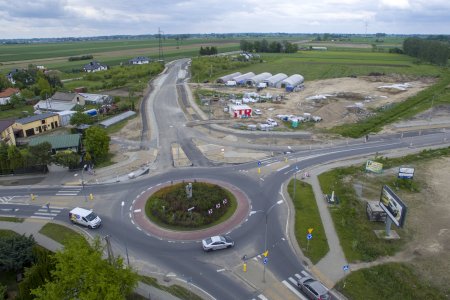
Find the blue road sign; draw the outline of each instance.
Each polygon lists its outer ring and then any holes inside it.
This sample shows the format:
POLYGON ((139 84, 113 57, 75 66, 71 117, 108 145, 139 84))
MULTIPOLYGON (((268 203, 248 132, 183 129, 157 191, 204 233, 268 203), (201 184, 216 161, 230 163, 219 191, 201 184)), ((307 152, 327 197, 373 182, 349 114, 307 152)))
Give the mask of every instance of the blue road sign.
POLYGON ((261 161, 259 161, 257 162, 258 166, 261 166, 261 161))
POLYGON ((267 264, 268 263, 268 259, 266 256, 263 261, 264 264, 267 264))
POLYGON ((308 233, 310 234, 307 234, 306 238, 309 240, 312 239, 312 234, 308 233))
POLYGON ((298 170, 298 166, 295 166, 295 169, 298 170))
POLYGON ((344 265, 343 268, 344 271, 348 271, 349 269, 349 265, 344 265))

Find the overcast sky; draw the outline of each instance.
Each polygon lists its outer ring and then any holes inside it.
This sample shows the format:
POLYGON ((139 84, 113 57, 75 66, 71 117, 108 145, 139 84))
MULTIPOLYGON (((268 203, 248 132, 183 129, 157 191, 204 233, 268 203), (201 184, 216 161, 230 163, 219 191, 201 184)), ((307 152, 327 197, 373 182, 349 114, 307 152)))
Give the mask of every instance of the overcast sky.
POLYGON ((145 34, 156 34, 159 27, 166 34, 189 33, 271 32, 306 33, 354 33, 361 34, 378 32, 403 34, 450 34, 450 0, 288 0, 197 0, 193 1, 169 0, 0 0, 0 38, 27 38, 46 37, 87 36, 126 34, 132 35, 145 34))

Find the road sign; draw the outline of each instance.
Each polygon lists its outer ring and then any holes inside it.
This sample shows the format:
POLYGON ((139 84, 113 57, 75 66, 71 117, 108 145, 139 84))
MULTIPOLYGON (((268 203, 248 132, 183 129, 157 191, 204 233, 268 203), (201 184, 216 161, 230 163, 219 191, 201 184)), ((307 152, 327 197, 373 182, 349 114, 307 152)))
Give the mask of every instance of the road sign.
POLYGON ((344 265, 343 268, 344 271, 348 271, 349 269, 349 265, 344 265))
POLYGON ((308 233, 306 237, 307 239, 308 240, 312 239, 312 234, 309 233, 309 235, 308 233))
POLYGON ((268 259, 266 256, 263 261, 264 264, 267 264, 268 263, 268 259))
POLYGON ((258 166, 261 166, 261 161, 259 161, 257 162, 258 166))
POLYGON ((308 233, 311 234, 313 230, 313 228, 308 228, 308 233))
POLYGON ((268 255, 269 251, 267 250, 261 254, 265 257, 269 256, 268 255))
POLYGON ((296 171, 298 171, 298 166, 295 166, 296 171))

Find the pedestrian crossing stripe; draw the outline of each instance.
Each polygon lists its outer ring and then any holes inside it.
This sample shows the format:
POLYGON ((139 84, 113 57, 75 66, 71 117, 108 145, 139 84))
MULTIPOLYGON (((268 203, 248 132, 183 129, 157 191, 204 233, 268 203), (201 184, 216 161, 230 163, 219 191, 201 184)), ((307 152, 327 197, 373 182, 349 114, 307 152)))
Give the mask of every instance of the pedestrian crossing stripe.
POLYGON ((261 295, 258 295, 258 298, 262 300, 268 300, 263 294, 259 294, 261 295))
MULTIPOLYGON (((282 283, 293 293, 301 299, 304 300, 308 300, 307 298, 300 293, 296 287, 294 287, 285 280, 283 280, 282 283)), ((291 278, 292 277, 288 278, 291 279, 291 278)))
POLYGON ((49 216, 57 216, 58 214, 59 213, 55 213, 39 212, 35 212, 34 215, 38 215, 49 216))

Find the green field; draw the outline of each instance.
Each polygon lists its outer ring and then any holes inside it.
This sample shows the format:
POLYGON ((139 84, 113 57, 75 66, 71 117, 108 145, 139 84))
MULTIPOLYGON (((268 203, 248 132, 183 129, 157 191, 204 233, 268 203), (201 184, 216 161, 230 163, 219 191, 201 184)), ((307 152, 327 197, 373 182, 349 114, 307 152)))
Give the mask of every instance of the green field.
MULTIPOLYGON (((422 76, 438 76, 442 71, 438 67, 426 64, 415 64, 415 59, 405 55, 375 52, 372 52, 365 49, 358 49, 358 51, 345 49, 340 51, 301 51, 295 54, 264 54, 262 58, 264 62, 235 70, 243 73, 248 72, 260 73, 265 72, 269 72, 273 74, 280 73, 284 73, 290 75, 298 73, 305 77, 305 81, 323 79, 345 77, 353 75, 367 75, 372 72, 391 74, 400 74, 422 76)), ((218 74, 219 77, 225 74, 218 74)))

